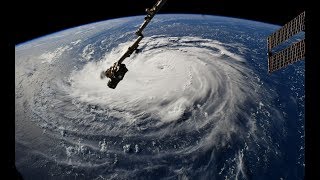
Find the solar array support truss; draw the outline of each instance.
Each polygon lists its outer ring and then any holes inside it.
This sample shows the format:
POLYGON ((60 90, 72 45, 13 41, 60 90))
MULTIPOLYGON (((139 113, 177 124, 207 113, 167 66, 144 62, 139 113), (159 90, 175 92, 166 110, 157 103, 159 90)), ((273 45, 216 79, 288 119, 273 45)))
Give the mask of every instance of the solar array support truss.
POLYGON ((305 31, 305 12, 303 12, 295 18, 286 24, 267 38, 268 48, 268 72, 270 73, 285 67, 288 65, 293 63, 299 60, 303 60, 305 57, 305 39, 301 40, 298 42, 294 43, 288 47, 275 53, 272 52, 272 49, 284 42, 296 34, 302 31, 305 31))

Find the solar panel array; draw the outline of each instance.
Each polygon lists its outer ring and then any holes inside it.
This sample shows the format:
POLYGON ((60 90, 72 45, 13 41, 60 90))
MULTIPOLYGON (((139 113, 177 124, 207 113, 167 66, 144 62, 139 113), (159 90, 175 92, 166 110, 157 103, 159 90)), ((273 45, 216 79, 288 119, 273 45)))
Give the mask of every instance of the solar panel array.
POLYGON ((270 73, 277 70, 282 68, 299 60, 300 60, 304 59, 305 55, 305 40, 298 41, 300 42, 295 43, 287 48, 286 48, 272 56, 268 59, 268 72, 270 73))
POLYGON ((305 40, 302 40, 278 52, 273 55, 272 50, 272 49, 296 34, 300 32, 305 30, 305 11, 298 16, 286 24, 281 28, 277 31, 270 35, 267 40, 268 44, 268 72, 270 73, 277 70, 282 68, 299 60, 300 60, 304 59, 305 55, 305 40))

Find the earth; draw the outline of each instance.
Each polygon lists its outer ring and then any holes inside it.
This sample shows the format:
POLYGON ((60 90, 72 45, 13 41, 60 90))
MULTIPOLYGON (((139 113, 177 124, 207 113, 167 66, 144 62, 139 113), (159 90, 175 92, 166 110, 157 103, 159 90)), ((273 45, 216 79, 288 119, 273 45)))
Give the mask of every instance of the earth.
POLYGON ((300 61, 271 74, 267 73, 267 46, 266 38, 281 26, 233 18, 204 15, 170 14, 155 15, 155 17, 144 31, 144 39, 140 42, 139 50, 124 61, 129 71, 115 89, 108 88, 106 79, 100 79, 100 73, 108 68, 121 56, 137 37, 134 33, 143 21, 143 16, 128 17, 104 21, 72 28, 23 43, 15 46, 15 166, 24 179, 269 179, 303 179, 305 166, 304 161, 304 124, 305 98, 304 83, 305 71, 304 62, 300 61))

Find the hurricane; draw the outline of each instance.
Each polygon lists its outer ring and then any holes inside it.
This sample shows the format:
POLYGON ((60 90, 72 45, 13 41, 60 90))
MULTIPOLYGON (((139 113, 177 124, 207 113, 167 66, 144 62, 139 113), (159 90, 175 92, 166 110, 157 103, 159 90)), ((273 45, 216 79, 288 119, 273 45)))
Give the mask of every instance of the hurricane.
MULTIPOLYGON (((228 43, 213 39, 196 36, 172 36, 159 34, 146 37, 142 40, 137 51, 124 61, 129 71, 115 89, 108 88, 107 83, 108 79, 100 79, 100 72, 111 66, 123 54, 134 40, 127 40, 101 51, 100 41, 88 43, 79 48, 80 40, 61 45, 52 52, 42 52, 37 55, 38 61, 28 66, 28 71, 22 71, 23 65, 16 68, 16 97, 16 122, 17 132, 27 132, 16 135, 16 148, 30 151, 27 156, 22 150, 15 152, 21 157, 17 163, 22 169, 27 168, 29 162, 36 158, 34 169, 43 169, 53 177, 68 178, 72 177, 98 179, 180 179, 196 178, 203 179, 246 179, 257 178, 269 168, 271 162, 282 158, 283 152, 277 139, 286 137, 285 118, 282 112, 273 105, 276 94, 259 77, 249 64, 245 54, 251 51, 248 47, 240 43, 228 43), (81 59, 67 59, 73 54, 81 54, 81 59), (18 119, 30 119, 29 122, 18 119)), ((113 42, 121 41, 120 37, 113 42)))

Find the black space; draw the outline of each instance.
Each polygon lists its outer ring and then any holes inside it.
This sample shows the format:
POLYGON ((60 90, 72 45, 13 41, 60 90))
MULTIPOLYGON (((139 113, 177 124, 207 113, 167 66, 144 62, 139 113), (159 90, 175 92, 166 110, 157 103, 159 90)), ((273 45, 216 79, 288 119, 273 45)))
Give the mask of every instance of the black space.
MULTIPOLYGON (((303 0, 278 0, 258 1, 240 0, 236 1, 226 0, 168 0, 159 13, 174 13, 207 14, 234 17, 259 21, 274 24, 283 25, 305 10, 306 12, 306 58, 305 62, 306 66, 306 121, 305 125, 306 135, 306 152, 305 156, 306 160, 305 179, 320 179, 318 171, 319 157, 319 126, 320 117, 317 113, 320 106, 318 105, 319 99, 318 74, 319 61, 317 57, 317 53, 320 49, 318 45, 320 28, 316 27, 317 20, 316 15, 317 9, 303 0)), ((112 0, 98 1, 94 0, 86 1, 66 1, 56 0, 54 1, 41 1, 37 2, 31 1, 11 1, 10 8, 6 6, 2 6, 1 17, 5 25, 0 28, 5 33, 1 33, 8 42, 2 47, 8 52, 4 55, 14 57, 14 46, 41 36, 69 28, 99 21, 121 17, 137 15, 145 15, 144 9, 153 5, 157 0, 112 0)), ((10 118, 2 117, 1 119, 6 121, 4 129, 4 136, 8 136, 6 151, 4 155, 8 158, 7 171, 9 179, 20 179, 15 171, 14 160, 14 154, 15 150, 14 143, 14 100, 14 88, 13 79, 6 78, 10 72, 10 68, 4 65, 1 77, 5 80, 2 84, 3 89, 8 90, 8 95, 2 104, 9 108, 4 110, 10 112, 10 118), (9 105, 5 102, 13 103, 9 105)), ((13 60, 9 61, 5 61, 9 67, 13 67, 13 60)), ((8 112, 4 112, 1 114, 8 114, 8 112)))
MULTIPOLYGON (((68 28, 104 20, 127 16, 140 15, 145 15, 144 8, 152 7, 156 0, 105 0, 105 2, 97 1, 67 1, 68 3, 62 1, 34 2, 26 1, 19 3, 16 11, 17 15, 13 23, 14 44, 18 44, 47 34, 68 28)), ((182 0, 168 0, 159 13, 186 13, 207 14, 243 18, 280 25, 284 24, 305 10, 305 3, 301 2, 297 3, 293 0, 271 0, 264 2, 243 0, 239 1, 223 0, 194 0, 190 1, 182 0)))

